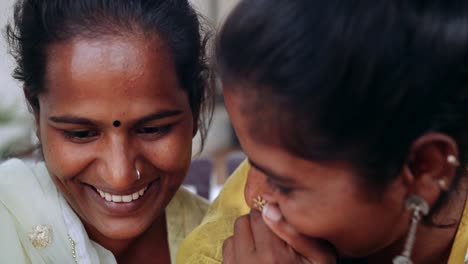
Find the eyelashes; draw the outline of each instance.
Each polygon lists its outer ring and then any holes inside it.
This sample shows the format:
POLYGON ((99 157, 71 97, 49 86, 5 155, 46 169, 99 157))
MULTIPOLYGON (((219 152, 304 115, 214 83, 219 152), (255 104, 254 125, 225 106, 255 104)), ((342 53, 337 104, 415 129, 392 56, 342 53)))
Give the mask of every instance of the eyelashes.
POLYGON ((172 127, 172 125, 167 125, 163 126, 147 127, 143 127, 139 129, 137 129, 137 133, 146 134, 155 134, 166 133, 170 131, 172 127))
MULTIPOLYGON (((96 129, 78 129, 76 130, 62 130, 63 136, 72 142, 79 143, 87 143, 92 141, 96 139, 100 136, 102 132, 96 129)), ((170 132, 174 124, 167 124, 169 125, 157 126, 146 126, 135 129, 135 134, 141 136, 145 139, 149 140, 158 138, 170 132)))
POLYGON ((292 192, 293 190, 293 188, 285 186, 284 185, 273 182, 270 177, 267 176, 267 182, 268 184, 273 190, 278 191, 282 194, 285 195, 286 195, 292 192))
POLYGON ((160 138, 170 133, 174 125, 173 124, 169 124, 169 125, 158 126, 152 127, 142 127, 136 130, 136 133, 146 140, 155 140, 160 138))
POLYGON ((65 136, 69 138, 83 138, 94 137, 98 135, 98 133, 97 131, 89 130, 79 130, 75 131, 64 131, 65 136))
POLYGON ((63 134, 65 138, 73 142, 78 143, 85 143, 89 142, 93 140, 99 136, 99 131, 95 130, 63 130, 63 134))

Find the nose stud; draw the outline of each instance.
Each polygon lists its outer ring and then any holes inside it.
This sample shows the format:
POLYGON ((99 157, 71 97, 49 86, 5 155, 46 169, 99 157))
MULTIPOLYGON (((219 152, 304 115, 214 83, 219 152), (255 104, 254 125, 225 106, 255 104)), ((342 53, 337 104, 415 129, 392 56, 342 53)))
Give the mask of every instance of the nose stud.
POLYGON ((261 212, 263 211, 263 209, 267 202, 266 203, 266 199, 265 201, 262 196, 258 195, 257 197, 253 199, 253 204, 254 208, 261 212))

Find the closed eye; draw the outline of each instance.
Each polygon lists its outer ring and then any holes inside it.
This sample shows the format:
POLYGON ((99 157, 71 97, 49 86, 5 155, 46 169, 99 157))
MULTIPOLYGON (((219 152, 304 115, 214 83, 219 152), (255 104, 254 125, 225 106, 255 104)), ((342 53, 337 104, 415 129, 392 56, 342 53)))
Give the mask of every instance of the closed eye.
POLYGON ((286 195, 292 192, 293 190, 293 188, 285 186, 284 185, 273 182, 270 177, 267 177, 267 182, 270 187, 274 190, 278 190, 281 194, 286 195))
POLYGON ((137 129, 137 133, 146 134, 159 134, 168 132, 172 126, 173 125, 167 125, 163 126, 147 127, 144 127, 137 129))
POLYGON ((145 126, 141 127, 136 130, 136 133, 146 140, 153 140, 158 139, 166 135, 170 132, 174 125, 172 124, 168 124, 170 125, 156 126, 145 126))
POLYGON ((68 139, 73 142, 78 143, 85 143, 89 142, 93 140, 99 136, 99 131, 97 130, 63 130, 63 135, 68 139))

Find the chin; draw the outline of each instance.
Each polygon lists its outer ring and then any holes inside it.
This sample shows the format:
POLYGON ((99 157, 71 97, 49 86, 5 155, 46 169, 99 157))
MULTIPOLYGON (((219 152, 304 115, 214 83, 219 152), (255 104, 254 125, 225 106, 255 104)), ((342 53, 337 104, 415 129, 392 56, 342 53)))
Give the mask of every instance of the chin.
POLYGON ((148 229, 152 222, 143 218, 145 217, 137 217, 135 218, 128 219, 123 218, 117 219, 106 219, 103 221, 88 221, 84 222, 85 227, 88 234, 91 239, 97 242, 101 239, 122 240, 128 240, 136 238, 142 234, 148 229))
POLYGON ((106 232, 102 234, 109 239, 116 240, 131 240, 136 238, 143 234, 145 230, 140 231, 140 230, 112 230, 108 231, 104 231, 106 232))
POLYGON ((139 236, 149 229, 150 227, 156 220, 151 221, 150 219, 145 221, 142 217, 134 220, 126 221, 112 221, 108 224, 113 226, 111 228, 107 227, 110 238, 119 239, 129 239, 134 238, 139 236))
POLYGON ((383 248, 383 247, 376 246, 376 244, 369 244, 365 245, 360 245, 362 246, 357 248, 355 244, 353 248, 336 248, 339 259, 355 259, 364 258, 370 256, 374 254, 383 248))

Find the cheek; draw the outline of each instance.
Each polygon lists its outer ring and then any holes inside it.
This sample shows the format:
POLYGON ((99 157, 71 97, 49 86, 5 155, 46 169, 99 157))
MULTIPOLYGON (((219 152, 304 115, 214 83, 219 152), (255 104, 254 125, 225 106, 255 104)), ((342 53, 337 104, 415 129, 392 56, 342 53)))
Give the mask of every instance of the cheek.
POLYGON ((299 232, 309 237, 324 239, 333 244, 340 252, 350 256, 358 257, 388 245, 393 241, 397 239, 404 229, 404 218, 400 209, 395 203, 372 201, 367 200, 354 193, 336 192, 337 195, 330 197, 323 193, 312 196, 310 194, 297 195, 297 198, 279 199, 280 208, 287 222, 295 228, 299 232))
POLYGON ((296 228, 300 232, 308 236, 326 238, 345 231, 352 219, 359 217, 358 211, 362 210, 363 201, 357 198, 357 193, 354 187, 346 183, 338 182, 327 182, 320 184, 316 184, 321 186, 320 188, 298 189, 286 195, 277 194, 278 202, 287 222, 296 228))
MULTIPOLYGON (((290 194, 287 196, 277 193, 276 195, 279 207, 286 221, 294 227, 300 232, 309 236, 318 237, 322 235, 329 226, 321 224, 331 221, 330 220, 335 217, 329 213, 335 213, 328 210, 325 204, 328 202, 321 201, 307 194, 290 194)), ((337 207, 335 210, 339 210, 337 207)))
POLYGON ((41 128, 40 139, 42 147, 42 151, 48 168, 51 174, 58 177, 62 180, 66 180, 71 178, 78 174, 92 159, 92 153, 96 153, 96 151, 92 145, 79 145, 68 142, 66 138, 57 130, 50 128, 41 128))
POLYGON ((184 178, 187 170, 190 164, 192 152, 192 132, 190 122, 185 122, 186 124, 179 126, 173 131, 161 140, 158 140, 150 144, 149 143, 141 142, 142 151, 145 158, 155 167, 159 170, 172 174, 176 174, 176 179, 180 178, 180 182, 184 178))

